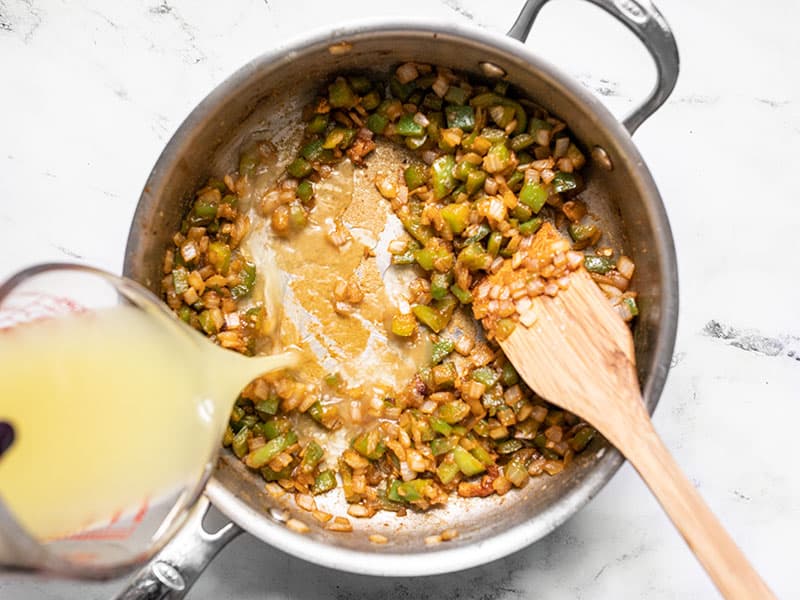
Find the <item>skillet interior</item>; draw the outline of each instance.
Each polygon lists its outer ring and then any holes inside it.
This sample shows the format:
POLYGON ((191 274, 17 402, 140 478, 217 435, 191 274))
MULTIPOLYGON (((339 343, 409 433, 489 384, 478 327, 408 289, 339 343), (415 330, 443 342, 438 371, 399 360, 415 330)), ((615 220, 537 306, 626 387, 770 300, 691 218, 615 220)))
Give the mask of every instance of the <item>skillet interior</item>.
MULTIPOLYGON (((287 123, 299 120, 301 110, 332 72, 343 70, 370 71, 383 74, 401 62, 412 60, 444 65, 481 75, 479 64, 488 60, 506 70, 508 80, 532 99, 566 121, 583 148, 604 147, 614 163, 614 171, 603 170, 591 160, 586 174, 588 187, 582 196, 608 233, 611 245, 623 249, 638 265, 634 285, 639 292, 641 313, 634 333, 639 373, 649 411, 653 411, 665 379, 674 339, 677 311, 677 285, 671 235, 654 183, 625 131, 597 100, 512 41, 484 32, 448 28, 447 34, 423 25, 384 26, 325 36, 251 62, 209 95, 186 120, 160 157, 141 196, 128 241, 124 273, 158 293, 163 253, 198 187, 212 174, 218 175, 234 169, 242 141, 255 130, 278 136, 287 123)), ((451 501, 447 508, 397 520, 392 514, 378 514, 370 520, 354 520, 353 534, 330 533, 297 508, 287 496, 277 501, 266 495, 261 477, 252 474, 226 450, 207 492, 216 506, 245 529, 284 550, 317 563, 355 572, 378 574, 426 574, 455 570, 496 559, 540 538, 576 511, 600 489, 622 462, 620 455, 602 440, 596 440, 563 474, 533 479, 524 489, 484 499, 451 501), (424 544, 423 537, 452 526, 461 533, 458 539, 432 549, 424 544), (287 531, 279 521, 295 515, 311 526, 311 532, 303 536, 287 531), (372 531, 390 536, 392 543, 377 548, 366 539, 372 531)), ((344 514, 346 507, 342 499, 336 514, 344 514)))

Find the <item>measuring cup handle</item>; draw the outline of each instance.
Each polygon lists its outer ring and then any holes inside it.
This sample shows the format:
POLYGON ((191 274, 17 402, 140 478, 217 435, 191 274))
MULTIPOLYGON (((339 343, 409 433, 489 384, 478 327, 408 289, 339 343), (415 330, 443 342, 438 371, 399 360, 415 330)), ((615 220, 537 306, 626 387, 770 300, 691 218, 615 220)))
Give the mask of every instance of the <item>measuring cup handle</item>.
MULTIPOLYGON (((657 81, 651 92, 641 105, 623 120, 623 124, 631 134, 665 102, 674 88, 678 77, 680 60, 675 39, 667 22, 655 6, 648 0, 585 0, 601 8, 619 21, 635 34, 647 49, 655 63, 657 71, 657 81)), ((550 0, 527 0, 514 24, 508 32, 509 36, 524 42, 528 36, 531 28, 541 9, 550 0)))
POLYGON ((171 542, 158 553, 152 560, 133 576, 124 590, 116 596, 114 600, 176 600, 185 596, 198 577, 224 546, 243 531, 233 523, 229 523, 214 533, 207 532, 203 527, 202 522, 210 505, 209 500, 203 495, 187 518, 187 522, 171 542))

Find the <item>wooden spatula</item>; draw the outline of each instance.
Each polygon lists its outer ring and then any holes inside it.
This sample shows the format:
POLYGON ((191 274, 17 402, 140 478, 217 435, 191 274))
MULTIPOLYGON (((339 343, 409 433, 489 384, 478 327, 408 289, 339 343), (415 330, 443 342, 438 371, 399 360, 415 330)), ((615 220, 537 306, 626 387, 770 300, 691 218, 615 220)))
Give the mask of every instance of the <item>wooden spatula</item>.
MULTIPOLYGON (((500 342, 502 349, 527 384, 543 398, 587 420, 613 444, 633 465, 647 484, 725 598, 732 599, 767 599, 775 597, 684 475, 654 429, 642 399, 636 374, 632 333, 585 269, 581 267, 570 274, 570 285, 553 297, 544 295, 534 298, 532 310, 537 319, 528 327, 519 323, 507 339, 500 342)), ((534 244, 557 232, 550 226, 537 233, 534 244)))

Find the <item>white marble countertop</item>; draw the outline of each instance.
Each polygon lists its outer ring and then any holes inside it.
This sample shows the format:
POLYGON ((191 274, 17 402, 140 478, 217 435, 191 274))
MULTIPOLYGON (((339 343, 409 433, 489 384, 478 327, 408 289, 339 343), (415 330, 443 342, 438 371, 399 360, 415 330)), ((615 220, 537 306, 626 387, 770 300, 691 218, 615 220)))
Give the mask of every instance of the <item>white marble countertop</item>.
MULTIPOLYGON (((800 525, 800 473, 795 460, 800 405, 800 267, 795 255, 800 209, 794 176, 800 171, 800 39, 796 33, 800 7, 794 0, 766 0, 757 5, 716 0, 661 0, 660 7, 675 32, 682 58, 680 81, 670 100, 634 137, 659 186, 672 223, 680 266, 681 316, 673 367, 654 419, 657 427, 699 490, 780 597, 800 597, 800 583, 793 576, 800 525)), ((218 83, 253 56, 307 30, 365 16, 424 15, 505 32, 521 1, 438 0, 306 2, 302 0, 239 0, 215 4, 176 0, 139 2, 0 0, 0 62, 3 81, 0 103, 0 278, 32 262, 73 259, 119 272, 130 221, 143 183, 159 152, 184 117, 218 83)), ((714 588, 634 471, 627 464, 589 505, 546 539, 497 563, 457 574, 419 579, 380 579, 338 573, 293 559, 245 535, 233 542, 210 566, 189 598, 384 598, 388 600, 442 598, 508 599, 521 598, 711 598, 714 588)), ((560 0, 544 11, 528 45, 600 95, 616 115, 623 115, 650 87, 652 67, 633 37, 592 6, 573 0, 560 0)), ((18 576, 0 576, 0 598, 107 598, 121 587, 121 582, 77 583, 18 576)))

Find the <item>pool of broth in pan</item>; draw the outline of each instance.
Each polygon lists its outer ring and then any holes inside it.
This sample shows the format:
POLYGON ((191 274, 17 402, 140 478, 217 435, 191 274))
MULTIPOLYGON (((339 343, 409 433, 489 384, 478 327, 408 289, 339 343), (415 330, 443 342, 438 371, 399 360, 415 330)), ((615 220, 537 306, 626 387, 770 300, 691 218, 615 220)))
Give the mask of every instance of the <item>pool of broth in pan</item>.
MULTIPOLYGON (((258 213, 258 201, 274 183, 290 153, 281 152, 255 180, 243 202, 250 207, 251 230, 241 247, 256 263, 259 277, 252 301, 263 301, 271 318, 272 336, 266 335, 262 343, 299 347, 306 353, 298 380, 318 385, 327 374, 338 373, 346 392, 340 397, 323 397, 323 403, 338 403, 343 426, 331 432, 291 415, 299 430, 318 439, 332 460, 348 446, 350 438, 372 420, 370 405, 403 388, 421 366, 429 362, 431 343, 428 335, 419 335, 416 341, 400 340, 388 332, 388 324, 407 291, 408 285, 416 276, 412 269, 391 267, 388 243, 404 236, 403 227, 375 186, 375 176, 399 173, 401 164, 412 160, 406 150, 380 140, 364 168, 355 168, 349 160, 343 161, 324 179, 315 186, 315 209, 309 214, 309 226, 285 239, 273 234, 269 221, 258 213), (365 296, 350 315, 342 316, 335 311, 332 292, 337 282, 352 278, 358 282, 365 296), (326 233, 337 218, 351 234, 352 240, 338 249, 329 241, 326 233)), ((464 313, 455 317, 449 329, 459 328, 474 335, 476 329, 472 320, 464 313)))
MULTIPOLYGON (((355 167, 346 159, 315 187, 315 208, 309 215, 309 226, 285 239, 273 234, 269 220, 259 214, 258 201, 274 183, 296 153, 298 136, 279 132, 281 151, 273 156, 239 204, 249 206, 250 232, 240 248, 257 264, 257 281, 250 303, 263 302, 267 309, 267 321, 260 349, 266 353, 293 345, 305 352, 301 366, 293 372, 298 380, 318 385, 327 373, 338 373, 347 389, 361 388, 363 396, 359 402, 342 397, 322 398, 323 403, 338 403, 343 426, 332 432, 293 411, 287 415, 303 438, 315 438, 326 451, 325 459, 331 467, 356 434, 376 418, 369 413, 369 402, 403 388, 430 359, 431 342, 423 327, 415 342, 393 337, 387 326, 416 274, 412 268, 391 266, 391 256, 387 248, 392 240, 405 237, 404 228, 374 184, 377 176, 400 174, 404 164, 414 160, 407 150, 381 139, 363 167, 355 167), (355 273, 365 296, 350 316, 341 316, 334 311, 333 289, 337 281, 349 278, 355 273), (349 231, 353 239, 339 250, 327 239, 326 232, 336 217, 349 231), (353 422, 351 403, 361 404, 362 423, 353 422)), ((270 506, 278 506, 312 526, 315 522, 295 506, 290 494, 266 501, 262 476, 250 470, 231 454, 220 459, 227 466, 216 474, 238 496, 267 512, 270 506)), ((463 534, 473 508, 467 499, 455 497, 446 505, 423 515, 423 535, 435 534, 457 523, 463 534)), ((401 531, 419 529, 416 519, 402 518, 384 510, 367 519, 349 519, 355 531, 396 535, 401 531)), ((314 497, 319 509, 337 515, 347 516, 348 505, 340 491, 314 497)), ((453 334, 481 335, 467 310, 458 309, 446 331, 453 334)), ((339 540, 344 546, 358 542, 353 541, 339 540)))

